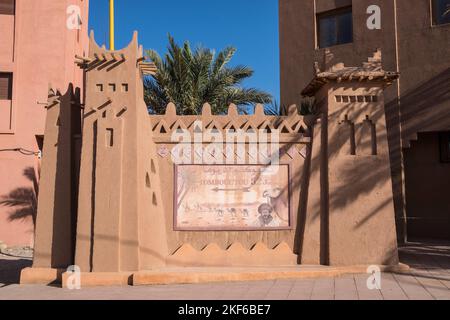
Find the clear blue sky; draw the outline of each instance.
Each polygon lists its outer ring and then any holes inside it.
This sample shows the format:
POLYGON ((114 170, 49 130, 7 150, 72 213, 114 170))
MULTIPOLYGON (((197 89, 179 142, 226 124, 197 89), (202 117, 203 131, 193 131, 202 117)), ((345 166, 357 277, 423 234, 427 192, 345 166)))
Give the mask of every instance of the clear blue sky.
MULTIPOLYGON (((255 72, 254 76, 243 84, 246 86, 259 88, 270 93, 279 101, 279 56, 278 33, 278 0, 125 0, 115 0, 116 12, 116 49, 126 46, 131 39, 133 30, 139 31, 139 42, 147 49, 156 49, 162 56, 166 51, 168 33, 172 34, 177 42, 181 43, 187 40, 194 46, 198 44, 218 51, 229 45, 236 47, 238 50, 231 63, 232 65, 241 64, 252 67, 255 72)), ((97 43, 108 45, 108 0, 90 0, 90 29, 94 30, 97 43)))

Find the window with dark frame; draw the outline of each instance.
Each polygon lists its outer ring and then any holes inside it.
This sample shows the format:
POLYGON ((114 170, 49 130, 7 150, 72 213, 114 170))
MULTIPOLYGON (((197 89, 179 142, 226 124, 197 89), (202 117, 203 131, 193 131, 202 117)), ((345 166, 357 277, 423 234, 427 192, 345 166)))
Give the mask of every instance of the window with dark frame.
POLYGON ((446 163, 450 163, 450 132, 443 132, 439 134, 440 139, 440 154, 441 162, 446 163))
POLYGON ((0 0, 0 15, 15 15, 15 0, 0 0))
POLYGON ((450 22, 450 0, 430 0, 432 1, 432 5, 433 23, 435 25, 449 24, 450 22))
POLYGON ((0 100, 12 100, 12 73, 0 73, 0 100))
POLYGON ((318 43, 320 48, 330 47, 331 46, 353 42, 353 30, 352 7, 347 7, 341 8, 318 14, 317 15, 317 25, 318 43))

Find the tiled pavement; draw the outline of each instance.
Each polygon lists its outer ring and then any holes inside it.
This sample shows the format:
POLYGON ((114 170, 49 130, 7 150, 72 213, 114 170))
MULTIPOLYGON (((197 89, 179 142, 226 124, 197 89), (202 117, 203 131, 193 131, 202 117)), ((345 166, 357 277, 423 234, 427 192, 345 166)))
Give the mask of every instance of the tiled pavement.
POLYGON ((381 290, 368 290, 366 283, 368 274, 350 275, 332 278, 247 282, 206 284, 132 287, 114 287, 84 288, 72 291, 53 287, 39 286, 21 286, 14 284, 17 280, 17 267, 22 268, 28 265, 30 261, 22 260, 0 259, 0 299, 129 299, 150 300, 165 299, 188 300, 259 300, 263 299, 278 300, 321 300, 325 299, 346 300, 379 300, 383 299, 388 300, 409 299, 450 300, 450 244, 434 244, 412 243, 400 249, 401 260, 412 268, 408 274, 401 274, 383 273, 381 280, 381 290))

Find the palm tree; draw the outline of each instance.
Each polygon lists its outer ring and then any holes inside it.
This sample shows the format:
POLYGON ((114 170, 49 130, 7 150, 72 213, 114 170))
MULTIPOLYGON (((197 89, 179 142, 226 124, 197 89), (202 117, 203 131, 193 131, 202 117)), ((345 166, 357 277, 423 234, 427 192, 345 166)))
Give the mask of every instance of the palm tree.
POLYGON ((163 60, 155 50, 149 50, 145 53, 156 65, 159 73, 144 80, 144 97, 151 113, 158 114, 164 113, 167 104, 171 102, 175 104, 179 115, 200 115, 203 103, 209 103, 214 114, 224 114, 231 103, 236 104, 243 111, 247 107, 259 103, 270 103, 272 99, 271 95, 254 88, 245 88, 241 86, 242 82, 253 75, 253 70, 245 66, 229 67, 229 63, 236 51, 234 47, 228 47, 216 55, 212 50, 199 47, 193 51, 188 41, 181 47, 176 44, 173 38, 169 34, 169 41, 168 52, 163 60))
MULTIPOLYGON (((318 110, 317 109, 315 98, 306 97, 302 97, 297 105, 296 103, 298 113, 303 116, 313 115, 317 115, 318 110)), ((265 111, 266 115, 276 115, 287 116, 289 112, 289 108, 287 105, 283 104, 280 105, 276 100, 272 104, 265 106, 265 111)))
POLYGON ((284 107, 279 105, 278 101, 274 100, 271 104, 265 106, 264 110, 266 115, 273 116, 278 116, 282 115, 282 108, 284 107))

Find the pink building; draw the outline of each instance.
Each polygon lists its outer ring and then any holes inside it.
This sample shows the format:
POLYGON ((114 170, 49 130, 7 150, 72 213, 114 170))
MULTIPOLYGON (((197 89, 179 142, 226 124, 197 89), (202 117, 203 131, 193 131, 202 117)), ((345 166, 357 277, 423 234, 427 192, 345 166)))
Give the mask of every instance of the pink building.
POLYGON ((70 82, 76 87, 82 87, 83 73, 74 63, 74 55, 82 55, 87 51, 88 45, 87 29, 89 0, 0 0, 0 28, 1 32, 0 49, 0 240, 10 246, 25 245, 33 245, 33 215, 35 211, 40 149, 44 138, 45 112, 49 84, 64 92, 70 82))

